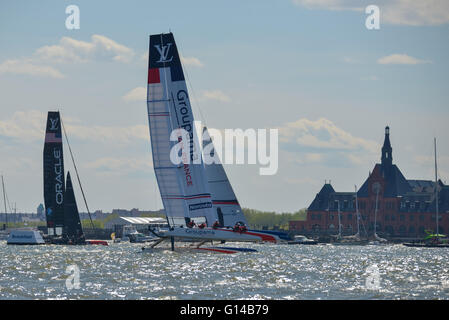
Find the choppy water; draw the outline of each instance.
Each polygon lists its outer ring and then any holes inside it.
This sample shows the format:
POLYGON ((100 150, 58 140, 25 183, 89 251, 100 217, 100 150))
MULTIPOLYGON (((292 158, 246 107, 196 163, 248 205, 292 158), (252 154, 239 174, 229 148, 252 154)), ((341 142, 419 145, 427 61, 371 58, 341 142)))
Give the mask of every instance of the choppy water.
POLYGON ((343 246, 321 245, 312 246, 290 245, 247 244, 243 246, 258 249, 256 253, 219 254, 175 252, 162 250, 151 253, 142 253, 139 244, 121 243, 108 246, 7 246, 4 240, 0 242, 0 299, 449 299, 449 249, 427 248, 411 248, 400 245, 384 246, 343 246), (72 273, 65 272, 70 265, 76 265, 79 270, 79 290, 75 287, 69 290, 66 283, 73 286, 76 282, 72 273))

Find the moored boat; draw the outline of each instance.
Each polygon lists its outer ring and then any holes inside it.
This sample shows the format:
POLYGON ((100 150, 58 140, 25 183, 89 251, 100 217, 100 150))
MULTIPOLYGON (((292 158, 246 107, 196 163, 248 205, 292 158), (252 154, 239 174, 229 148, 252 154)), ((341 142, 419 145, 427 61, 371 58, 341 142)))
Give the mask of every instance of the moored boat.
POLYGON ((24 228, 22 229, 15 229, 11 230, 7 239, 7 244, 10 245, 38 245, 45 244, 43 237, 41 232, 37 230, 24 228))
POLYGON ((439 233, 439 193, 438 189, 439 185, 438 181, 437 164, 437 155, 436 138, 434 138, 434 150, 435 172, 435 196, 436 218, 436 233, 431 233, 430 231, 426 231, 427 235, 423 240, 417 242, 403 243, 403 245, 410 247, 428 247, 441 248, 445 248, 449 247, 449 240, 446 235, 439 233))
POLYGON ((289 244, 296 244, 309 245, 313 245, 318 244, 318 241, 316 240, 310 239, 303 235, 296 235, 293 240, 286 242, 289 244))

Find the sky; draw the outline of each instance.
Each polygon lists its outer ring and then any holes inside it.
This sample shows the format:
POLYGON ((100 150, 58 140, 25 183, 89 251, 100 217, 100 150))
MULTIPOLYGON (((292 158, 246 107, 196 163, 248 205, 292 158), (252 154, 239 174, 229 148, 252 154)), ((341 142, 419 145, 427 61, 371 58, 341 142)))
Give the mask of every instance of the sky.
MULTIPOLYGON (((210 128, 225 129, 279 129, 279 168, 275 175, 263 176, 259 174, 259 165, 225 165, 226 171, 242 207, 279 212, 291 212, 308 207, 326 180, 338 191, 352 191, 363 183, 380 158, 385 126, 389 125, 394 161, 408 179, 434 180, 433 138, 437 137, 439 176, 445 182, 449 176, 449 151, 447 122, 449 118, 449 2, 442 0, 345 0, 148 1, 1 1, 0 7, 0 172, 4 177, 8 198, 23 212, 34 212, 43 199, 42 152, 47 111, 60 109, 90 209, 108 212, 115 208, 153 210, 162 208, 152 164, 146 104, 146 88, 148 61, 148 35, 173 31, 183 63, 195 117, 210 128), (80 29, 66 29, 66 8, 69 4, 78 6, 80 13, 80 29), (364 10, 371 4, 379 6, 379 29, 369 30, 365 23, 371 13, 364 10)), ((73 172, 68 150, 65 144, 65 168, 73 172)), ((85 211, 79 187, 75 186, 80 211, 85 211)))

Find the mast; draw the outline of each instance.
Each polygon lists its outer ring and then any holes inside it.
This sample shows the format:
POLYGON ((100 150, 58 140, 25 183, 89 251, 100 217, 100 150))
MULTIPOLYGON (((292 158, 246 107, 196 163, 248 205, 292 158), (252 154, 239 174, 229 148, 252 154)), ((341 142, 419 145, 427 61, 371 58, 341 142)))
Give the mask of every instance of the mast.
POLYGON ((434 146, 435 164, 435 190, 436 208, 436 233, 438 236, 439 232, 439 212, 438 193, 438 187, 437 168, 437 161, 436 142, 436 136, 434 139, 434 146))
POLYGON ((357 234, 359 237, 360 233, 360 217, 358 209, 358 200, 357 191, 357 187, 355 184, 355 188, 356 208, 357 226, 357 234))
POLYGON ((376 238, 377 234, 376 232, 377 230, 377 218, 378 204, 378 200, 379 188, 376 188, 376 198, 375 209, 374 226, 374 235, 376 238))
POLYGON ((6 196, 4 184, 4 179, 2 174, 2 184, 3 194, 4 202, 5 218, 5 228, 6 228, 8 224, 7 213, 6 200, 6 196))
POLYGON ((339 231, 339 237, 340 239, 342 235, 341 230, 341 222, 340 207, 340 201, 338 200, 337 199, 338 203, 338 215, 339 231))

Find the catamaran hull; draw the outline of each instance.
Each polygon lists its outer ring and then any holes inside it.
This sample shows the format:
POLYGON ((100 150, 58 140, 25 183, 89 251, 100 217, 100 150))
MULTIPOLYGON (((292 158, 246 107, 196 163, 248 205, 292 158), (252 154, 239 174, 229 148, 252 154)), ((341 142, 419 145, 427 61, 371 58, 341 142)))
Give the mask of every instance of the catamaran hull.
POLYGON ((231 229, 217 228, 218 229, 208 228, 177 228, 165 231, 158 236, 165 238, 176 238, 191 239, 201 241, 218 241, 241 242, 271 242, 275 243, 281 240, 275 235, 265 233, 261 232, 250 231, 242 232, 236 232, 231 229))

